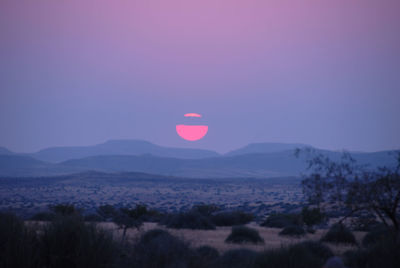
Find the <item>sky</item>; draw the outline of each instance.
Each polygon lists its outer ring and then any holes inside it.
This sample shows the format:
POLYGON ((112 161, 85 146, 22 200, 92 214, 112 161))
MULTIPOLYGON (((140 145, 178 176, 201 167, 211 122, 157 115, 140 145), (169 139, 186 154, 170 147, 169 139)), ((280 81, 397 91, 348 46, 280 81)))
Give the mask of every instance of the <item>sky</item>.
POLYGON ((18 152, 32 152, 46 147, 98 144, 110 139, 142 139, 167 146, 202 148, 224 152, 255 142, 292 142, 309 144, 317 147, 336 150, 375 151, 400 148, 400 15, 400 0, 338 0, 332 1, 310 0, 145 0, 86 1, 82 0, 0 0, 0 145, 18 152), (175 126, 184 122, 186 113, 198 113, 202 115, 201 122, 209 126, 207 135, 199 141, 185 141, 176 134, 175 126))

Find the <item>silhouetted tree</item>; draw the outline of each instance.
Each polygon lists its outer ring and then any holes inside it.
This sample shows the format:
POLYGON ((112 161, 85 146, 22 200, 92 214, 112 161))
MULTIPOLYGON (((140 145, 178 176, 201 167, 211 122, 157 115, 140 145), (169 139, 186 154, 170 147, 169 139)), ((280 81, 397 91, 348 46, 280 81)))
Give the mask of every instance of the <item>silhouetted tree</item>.
POLYGON ((135 208, 120 208, 120 209, 116 215, 114 216, 113 221, 117 224, 120 229, 123 229, 122 240, 123 241, 124 241, 126 234, 127 229, 131 228, 135 228, 138 229, 142 226, 143 222, 143 218, 147 213, 147 207, 143 205, 138 204, 135 208))
POLYGON ((100 206, 97 209, 97 213, 102 219, 108 221, 106 220, 111 220, 115 218, 118 214, 118 210, 113 206, 108 204, 100 206))
MULTIPOLYGON (((381 167, 374 170, 368 167, 356 165, 356 162, 349 153, 344 153, 339 161, 333 161, 328 156, 321 154, 317 154, 309 149, 304 150, 313 156, 308 161, 310 172, 305 175, 302 183, 303 191, 309 202, 320 207, 327 204, 331 205, 335 204, 341 208, 345 208, 348 212, 341 222, 347 217, 352 215, 356 212, 367 211, 374 213, 387 227, 392 226, 398 234, 400 228, 399 224, 400 200, 400 152, 396 153, 397 165, 393 167, 381 167)), ((297 150, 295 154, 301 153, 301 150, 297 150)))
POLYGON ((321 212, 320 208, 310 208, 306 206, 307 207, 303 207, 302 212, 301 210, 302 219, 305 225, 306 225, 311 228, 314 225, 316 225, 320 223, 324 220, 325 216, 324 213, 321 212))
POLYGON ((56 214, 57 215, 67 216, 68 215, 77 215, 81 213, 81 210, 75 207, 73 204, 66 203, 64 204, 50 205, 49 207, 50 211, 56 214))

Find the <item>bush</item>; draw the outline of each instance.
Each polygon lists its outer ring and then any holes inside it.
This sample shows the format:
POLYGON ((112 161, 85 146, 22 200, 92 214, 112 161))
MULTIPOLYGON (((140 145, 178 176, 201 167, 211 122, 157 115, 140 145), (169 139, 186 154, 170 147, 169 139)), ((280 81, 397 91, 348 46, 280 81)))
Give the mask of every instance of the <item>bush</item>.
POLYGON ((260 243, 264 243, 263 239, 259 234, 257 230, 244 226, 234 226, 230 235, 226 238, 225 242, 230 243, 253 243, 255 244, 260 243))
POLYGON ((350 268, 365 268, 363 267, 372 268, 396 268, 400 267, 400 246, 398 241, 397 243, 395 237, 392 236, 378 241, 374 244, 365 249, 363 249, 348 251, 344 254, 345 264, 350 268))
POLYGON ((279 234, 279 235, 290 236, 304 236, 306 233, 302 226, 293 225, 292 226, 288 226, 283 229, 279 234))
POLYGON ((188 246, 185 242, 163 230, 155 229, 156 230, 151 230, 142 235, 138 243, 134 246, 133 255, 133 267, 189 267, 191 262, 193 262, 195 254, 188 246))
POLYGON ((303 225, 303 223, 300 215, 296 214, 270 214, 267 218, 261 225, 262 226, 266 227, 279 228, 283 228, 288 226, 297 225, 303 225))
POLYGON ((321 268, 327 259, 333 256, 333 254, 329 248, 325 246, 320 243, 312 241, 307 241, 287 247, 279 248, 281 249, 269 250, 261 253, 257 259, 256 263, 256 267, 268 267, 291 268, 321 268))
POLYGON ((210 230, 215 229, 215 226, 209 218, 199 213, 191 211, 188 212, 184 213, 171 214, 166 216, 166 217, 159 223, 164 225, 169 228, 182 229, 197 229, 210 230))
POLYGON ((105 221, 109 221, 113 220, 113 219, 118 213, 114 206, 110 205, 106 204, 108 205, 103 205, 98 207, 97 210, 97 214, 105 221))
POLYGON ((196 249, 196 250, 199 255, 200 256, 209 259, 213 259, 213 260, 218 258, 219 256, 219 252, 214 248, 210 246, 202 246, 196 249))
POLYGON ((228 268, 247 268, 254 267, 258 256, 258 253, 254 251, 246 249, 234 249, 236 250, 231 250, 226 252, 220 257, 216 263, 215 267, 228 268))
POLYGON ((145 222, 159 222, 163 219, 164 215, 158 211, 154 209, 147 209, 147 212, 142 216, 142 220, 145 222))
POLYGON ((65 216, 68 215, 80 214, 81 211, 78 209, 72 204, 71 204, 65 203, 67 204, 58 204, 53 206, 49 206, 49 208, 52 212, 56 214, 65 216))
POLYGON ((356 240, 352 232, 342 224, 334 224, 330 229, 321 239, 321 241, 326 242, 338 243, 351 244, 357 244, 356 240))
POLYGON ((20 268, 38 267, 39 259, 39 243, 35 232, 25 227, 24 222, 13 214, 5 213, 0 213, 0 267, 11 267, 20 268))
POLYGON ((217 226, 226 226, 241 225, 246 224, 252 221, 254 217, 252 214, 243 212, 241 211, 234 211, 230 212, 224 212, 213 215, 212 218, 213 223, 217 226))
POLYGON ((41 238, 41 243, 42 247, 41 251, 42 267, 57 267, 61 268, 66 267, 112 267, 115 262, 118 249, 110 234, 97 228, 92 224, 86 224, 80 216, 73 215, 67 216, 57 217, 53 222, 43 228, 43 234, 41 238))
POLYGON ((375 245, 379 242, 384 242, 384 240, 394 239, 392 238, 395 237, 395 231, 388 228, 389 227, 383 226, 379 226, 374 230, 367 233, 364 237, 362 241, 362 246, 367 247, 375 245))
POLYGON ((197 212, 203 215, 204 216, 210 216, 214 213, 219 210, 219 207, 217 205, 211 204, 198 204, 200 205, 196 205, 191 209, 193 212, 197 212))
POLYGON ((31 217, 31 220, 36 221, 52 221, 55 217, 56 215, 54 213, 50 212, 39 212, 37 213, 31 217))
POLYGON ((352 229, 356 231, 362 231, 367 232, 375 230, 375 229, 380 227, 382 224, 377 221, 374 216, 361 216, 359 217, 353 218, 351 224, 352 229))
POLYGON ((324 220, 325 216, 320 210, 319 208, 315 208, 309 209, 308 207, 304 207, 302 210, 301 214, 303 222, 308 226, 310 227, 314 225, 316 225, 320 223, 324 220))
POLYGON ((84 220, 90 222, 100 222, 104 220, 100 215, 93 213, 91 214, 89 214, 84 216, 84 220))
POLYGON ((126 234, 127 230, 130 228, 134 228, 139 229, 143 224, 143 218, 145 214, 146 216, 147 211, 147 207, 140 205, 136 205, 136 207, 132 209, 133 208, 120 208, 120 210, 116 212, 113 218, 113 221, 117 224, 119 228, 123 230, 122 239, 122 241, 124 241, 126 234))
POLYGON ((215 248, 208 246, 202 246, 198 248, 195 250, 197 256, 194 258, 192 262, 193 266, 198 267, 215 267, 215 263, 216 263, 219 257, 219 253, 215 248))
POLYGON ((333 256, 333 253, 330 248, 323 244, 319 242, 313 241, 305 241, 294 245, 296 246, 305 248, 317 256, 318 256, 325 261, 326 260, 333 256))

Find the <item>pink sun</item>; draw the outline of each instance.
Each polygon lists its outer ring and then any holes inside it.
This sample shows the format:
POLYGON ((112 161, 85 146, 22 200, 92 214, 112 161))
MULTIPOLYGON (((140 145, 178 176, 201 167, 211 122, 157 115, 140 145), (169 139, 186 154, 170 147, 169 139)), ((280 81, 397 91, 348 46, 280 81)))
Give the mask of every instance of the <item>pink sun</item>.
MULTIPOLYGON (((176 131, 180 137, 186 140, 190 141, 194 141, 202 139, 207 133, 208 131, 208 126, 204 125, 187 125, 179 124, 181 125, 176 125, 176 131)), ((200 114, 194 113, 188 113, 183 116, 188 117, 198 117, 196 118, 202 117, 200 114)))

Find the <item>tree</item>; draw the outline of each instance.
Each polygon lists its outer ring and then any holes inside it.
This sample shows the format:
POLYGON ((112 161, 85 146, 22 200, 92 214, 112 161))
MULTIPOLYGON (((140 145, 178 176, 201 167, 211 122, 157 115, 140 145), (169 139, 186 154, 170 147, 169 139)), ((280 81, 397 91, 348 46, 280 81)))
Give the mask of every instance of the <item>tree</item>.
POLYGON ((373 213, 388 227, 393 227, 398 235, 400 228, 399 218, 400 210, 400 152, 396 153, 397 165, 393 167, 382 167, 374 169, 364 166, 359 166, 349 153, 344 153, 339 161, 333 161, 328 156, 321 154, 315 154, 315 151, 307 149, 295 151, 298 156, 303 151, 313 156, 307 160, 309 172, 304 177, 302 184, 304 194, 310 203, 320 207, 336 205, 349 211, 341 221, 357 212, 366 211, 373 213))
POLYGON ((301 210, 302 219, 305 225, 310 228, 315 225, 319 224, 320 223, 324 220, 325 216, 324 213, 321 212, 320 208, 310 208, 306 206, 307 207, 303 207, 302 212, 301 210))
POLYGON ((147 213, 147 207, 143 205, 138 204, 135 208, 120 208, 120 210, 115 214, 113 219, 120 229, 123 229, 122 241, 124 241, 126 234, 127 229, 132 228, 133 228, 139 229, 143 224, 143 218, 147 213))
POLYGON ((50 205, 49 208, 54 214, 65 216, 70 215, 77 215, 81 213, 81 211, 72 204, 66 203, 64 204, 50 205))
POLYGON ((114 206, 107 204, 105 205, 103 205, 99 207, 98 206, 97 213, 102 219, 107 221, 110 220, 114 219, 118 213, 114 206))

